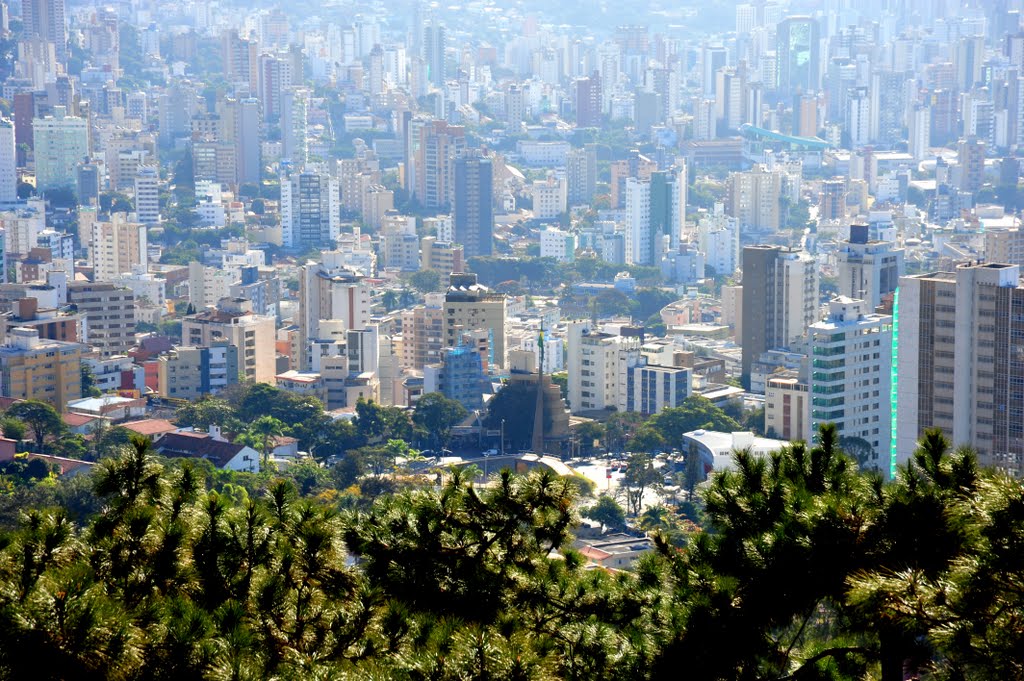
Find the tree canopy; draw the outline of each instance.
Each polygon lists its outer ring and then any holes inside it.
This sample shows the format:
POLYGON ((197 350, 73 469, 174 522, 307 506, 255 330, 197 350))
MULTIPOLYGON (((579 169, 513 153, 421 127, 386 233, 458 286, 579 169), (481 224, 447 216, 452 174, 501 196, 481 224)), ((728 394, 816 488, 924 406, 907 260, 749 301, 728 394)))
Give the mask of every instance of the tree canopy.
MULTIPOLYGON (((0 562, 0 677, 59 678, 617 679, 823 679, 1015 679, 1024 676, 1024 629, 1018 620, 1024 607, 1024 488, 1003 473, 979 469, 970 449, 952 449, 940 432, 928 432, 893 482, 863 471, 841 450, 836 428, 824 426, 814 444, 797 443, 765 457, 738 451, 734 469, 714 475, 702 495, 704 530, 678 535, 684 519, 667 506, 650 506, 639 515, 638 524, 654 535, 656 547, 629 572, 592 571, 570 544, 580 509, 574 481, 543 471, 520 476, 504 470, 486 487, 473 486, 471 474, 451 470, 440 483, 398 490, 352 511, 323 491, 332 479, 344 483, 347 475, 307 463, 292 478, 242 474, 228 480, 206 462, 159 461, 139 437, 100 462, 91 474, 35 487, 57 493, 21 502, 18 524, 1 509, 0 562)), ((618 525, 622 508, 603 496, 582 513, 618 525)), ((5 467, 4 476, 50 477, 45 465, 23 462, 5 467)), ((392 454, 408 445, 394 438, 376 446, 392 454)))

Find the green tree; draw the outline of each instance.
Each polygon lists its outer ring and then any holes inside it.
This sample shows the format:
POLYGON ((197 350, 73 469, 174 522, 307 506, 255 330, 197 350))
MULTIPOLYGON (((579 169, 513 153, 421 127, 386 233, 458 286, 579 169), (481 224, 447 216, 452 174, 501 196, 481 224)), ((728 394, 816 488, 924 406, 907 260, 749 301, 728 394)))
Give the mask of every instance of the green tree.
POLYGON ((698 429, 731 432, 739 431, 743 428, 738 422, 708 400, 700 396, 691 396, 685 400, 680 407, 664 409, 649 419, 647 424, 660 434, 667 444, 676 447, 681 446, 683 434, 698 429))
POLYGON ((416 404, 412 418, 413 423, 421 430, 438 446, 446 447, 450 439, 452 428, 465 419, 468 413, 460 402, 446 398, 442 393, 435 392, 426 394, 420 397, 416 404))
POLYGON ((392 289, 387 289, 382 295, 382 304, 386 311, 390 312, 398 307, 398 294, 392 289))
POLYGON ((269 463, 270 454, 274 448, 274 438, 283 435, 285 426, 280 420, 269 415, 263 415, 252 421, 246 430, 258 444, 261 460, 261 466, 266 467, 269 463))
POLYGON ((605 438, 605 429, 603 425, 596 421, 584 421, 573 427, 573 433, 579 444, 581 456, 592 456, 596 446, 605 438))
POLYGON ((625 510, 617 503, 613 497, 606 494, 601 494, 593 505, 582 509, 581 515, 598 523, 610 530, 620 530, 626 527, 626 519, 625 510))
POLYGON ((88 364, 83 363, 81 366, 81 390, 83 395, 94 397, 98 397, 102 394, 96 385, 96 380, 91 368, 88 364))
POLYGON ((16 418, 5 415, 0 420, 0 430, 4 437, 18 441, 24 440, 27 433, 27 428, 25 424, 16 418))
POLYGON ((43 452, 45 438, 49 436, 55 437, 63 433, 66 428, 58 412, 48 403, 37 400, 25 400, 14 404, 6 412, 7 417, 19 420, 27 426, 33 433, 36 452, 43 452))
POLYGON ((647 492, 660 490, 662 482, 662 474, 655 468, 653 458, 645 453, 634 453, 628 458, 621 482, 621 489, 625 497, 627 511, 632 515, 638 515, 642 509, 644 497, 647 492))
POLYGON ((624 450, 629 441, 644 422, 643 416, 637 412, 615 412, 609 416, 605 424, 605 444, 609 451, 620 452, 624 450))
POLYGON ((175 413, 175 421, 182 426, 190 426, 200 429, 208 429, 211 425, 223 427, 237 420, 235 411, 228 402, 220 398, 205 396, 198 400, 184 405, 178 408, 175 413))
POLYGON ((420 270, 410 275, 409 282, 416 290, 422 293, 428 293, 437 292, 442 289, 442 277, 440 273, 434 270, 427 269, 420 270))

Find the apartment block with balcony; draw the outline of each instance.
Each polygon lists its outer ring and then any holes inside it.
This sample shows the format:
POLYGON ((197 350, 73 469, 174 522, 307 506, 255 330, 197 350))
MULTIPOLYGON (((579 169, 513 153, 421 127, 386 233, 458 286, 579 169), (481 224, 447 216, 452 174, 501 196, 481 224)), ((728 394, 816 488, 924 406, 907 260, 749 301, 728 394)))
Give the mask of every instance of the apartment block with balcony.
POLYGON ((185 344, 194 347, 212 347, 216 344, 225 342, 237 348, 240 379, 274 384, 276 373, 276 320, 270 316, 257 315, 253 311, 251 301, 237 298, 226 298, 221 300, 216 308, 185 317, 182 324, 182 339, 185 344))
POLYGON ((808 431, 804 436, 810 441, 822 423, 835 423, 841 437, 860 439, 870 446, 873 456, 859 464, 866 468, 876 468, 888 474, 891 427, 892 317, 871 313, 866 301, 840 296, 830 302, 828 317, 809 327, 811 350, 811 417, 808 431))
POLYGON ((83 347, 78 343, 41 339, 36 329, 18 327, 9 331, 6 343, 0 347, 0 393, 4 397, 26 400, 38 400, 46 402, 58 410, 63 410, 68 402, 81 397, 81 359, 83 347))

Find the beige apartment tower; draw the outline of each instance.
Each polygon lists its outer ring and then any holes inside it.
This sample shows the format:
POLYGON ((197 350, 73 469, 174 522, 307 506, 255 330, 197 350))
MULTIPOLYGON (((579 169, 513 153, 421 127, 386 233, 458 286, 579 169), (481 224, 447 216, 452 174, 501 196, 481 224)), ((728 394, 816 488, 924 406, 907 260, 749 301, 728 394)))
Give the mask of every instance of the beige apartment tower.
POLYGON ((927 428, 940 427, 955 445, 970 445, 978 451, 980 464, 1000 468, 1019 478, 1024 474, 1024 349, 1024 293, 1017 264, 962 264, 953 271, 901 277, 895 313, 898 348, 895 395, 899 408, 892 466, 904 464, 911 456, 921 433, 927 428))

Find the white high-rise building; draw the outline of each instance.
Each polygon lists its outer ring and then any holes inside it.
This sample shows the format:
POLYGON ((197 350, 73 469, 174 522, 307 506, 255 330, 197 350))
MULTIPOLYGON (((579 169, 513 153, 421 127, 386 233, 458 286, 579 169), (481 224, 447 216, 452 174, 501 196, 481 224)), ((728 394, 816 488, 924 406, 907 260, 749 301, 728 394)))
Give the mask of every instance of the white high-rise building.
POLYGON ((625 196, 625 220, 626 260, 627 264, 657 265, 665 253, 677 249, 680 243, 685 219, 687 185, 686 184, 686 165, 681 163, 667 170, 652 172, 649 180, 627 178, 625 196))
POLYGON ((915 105, 911 111, 908 123, 909 129, 909 152, 915 161, 920 161, 925 159, 930 147, 931 109, 928 105, 915 105))
POLYGON ((717 275, 731 276, 739 265, 739 222, 737 218, 725 215, 723 204, 717 203, 712 214, 701 218, 698 223, 698 247, 705 255, 705 264, 712 267, 717 275))
POLYGON ((160 219, 159 188, 159 170, 154 166, 140 166, 135 176, 135 204, 136 220, 145 225, 153 225, 159 223, 160 219))
POLYGON ((15 130, 14 122, 0 115, 0 203, 17 201, 17 184, 15 130))
POLYGON ((626 260, 627 264, 641 264, 645 262, 644 255, 651 250, 650 236, 651 183, 636 178, 628 178, 626 182, 625 203, 625 218, 626 260))
POLYGON ((282 159, 290 161, 295 169, 302 169, 308 160, 308 141, 307 128, 309 91, 303 88, 289 88, 282 93, 281 117, 282 151, 282 159))
POLYGON ((856 88, 850 92, 847 104, 846 131, 849 136, 851 148, 856 149, 869 143, 870 139, 871 99, 867 87, 856 88))
POLYGON ((567 331, 567 344, 568 402, 572 413, 600 410, 626 402, 628 386, 628 368, 638 362, 640 355, 640 338, 618 336, 593 330, 590 322, 570 322, 567 331))
POLYGON ((292 175, 281 182, 281 209, 282 241, 285 248, 309 248, 322 246, 334 241, 340 232, 340 189, 338 180, 327 174, 310 170, 292 175))
POLYGON ((891 432, 892 317, 873 313, 865 301, 840 296, 830 302, 828 316, 808 328, 811 347, 810 390, 811 394, 811 431, 805 435, 810 442, 820 424, 835 423, 841 437, 862 439, 873 451, 873 456, 860 462, 862 467, 887 471, 891 432))
POLYGON ((94 221, 91 226, 91 242, 89 248, 90 261, 93 267, 94 282, 112 282, 121 274, 130 273, 138 266, 148 266, 148 249, 147 230, 144 224, 126 221, 124 213, 113 213, 108 221, 94 221))

